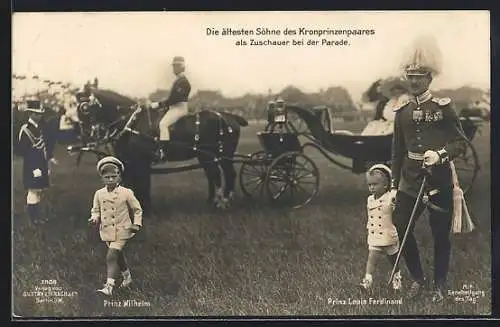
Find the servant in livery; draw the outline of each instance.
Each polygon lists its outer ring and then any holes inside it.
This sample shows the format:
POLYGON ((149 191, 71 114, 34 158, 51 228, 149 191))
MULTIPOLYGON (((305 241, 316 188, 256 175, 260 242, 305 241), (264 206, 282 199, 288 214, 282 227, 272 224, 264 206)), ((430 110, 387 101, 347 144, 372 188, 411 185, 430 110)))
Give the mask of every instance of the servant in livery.
POLYGON ((33 224, 38 224, 47 222, 46 214, 40 204, 43 191, 50 187, 50 176, 49 164, 57 164, 57 160, 53 156, 53 150, 55 143, 54 135, 50 135, 43 127, 43 116, 46 111, 39 100, 27 100, 25 110, 29 112, 29 117, 28 122, 21 126, 18 138, 17 151, 23 158, 23 181, 24 187, 27 191, 27 210, 30 218, 33 224))
POLYGON ((159 147, 157 155, 157 160, 163 160, 165 157, 164 149, 167 149, 170 141, 170 136, 169 127, 182 117, 188 114, 188 100, 191 89, 191 86, 187 78, 184 73, 185 71, 185 63, 184 58, 180 56, 175 56, 172 63, 174 74, 177 76, 171 88, 169 97, 165 100, 152 103, 151 106, 153 109, 160 108, 166 108, 168 109, 159 123, 159 147))
POLYGON ((99 224, 99 230, 102 241, 106 242, 108 249, 106 258, 107 266, 107 279, 103 288, 96 291, 109 296, 112 295, 116 280, 121 271, 122 281, 119 287, 128 287, 132 282, 132 277, 124 256, 124 248, 128 240, 132 238, 142 227, 142 209, 139 202, 134 195, 133 191, 120 185, 121 178, 124 168, 123 162, 114 157, 109 156, 100 160, 97 165, 97 169, 105 186, 99 189, 95 192, 89 222, 99 224), (129 216, 133 213, 133 217, 129 216))
POLYGON ((434 245, 434 284, 432 290, 432 300, 436 302, 442 301, 448 272, 450 256, 450 228, 453 210, 453 182, 450 162, 458 153, 457 141, 463 139, 463 131, 458 117, 449 98, 435 98, 428 89, 434 77, 440 73, 441 65, 441 53, 434 39, 424 37, 417 40, 411 48, 402 64, 412 95, 408 100, 401 103, 395 110, 395 119, 392 150, 392 191, 396 196, 393 219, 401 241, 405 233, 418 192, 423 179, 423 163, 430 173, 427 182, 423 199, 420 203, 405 244, 402 249, 402 253, 413 281, 408 294, 410 298, 422 293, 425 280, 421 265, 419 252, 413 232, 415 222, 421 215, 425 207, 431 212, 429 219, 434 245))

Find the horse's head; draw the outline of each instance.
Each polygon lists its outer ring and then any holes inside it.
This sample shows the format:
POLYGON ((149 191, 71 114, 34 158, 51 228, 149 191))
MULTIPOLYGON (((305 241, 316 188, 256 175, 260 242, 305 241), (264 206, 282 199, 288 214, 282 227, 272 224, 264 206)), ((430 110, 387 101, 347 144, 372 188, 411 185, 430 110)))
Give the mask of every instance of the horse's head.
POLYGON ((77 114, 80 121, 84 124, 93 124, 98 122, 99 113, 102 109, 102 105, 93 93, 86 91, 79 91, 76 95, 77 110, 77 114))

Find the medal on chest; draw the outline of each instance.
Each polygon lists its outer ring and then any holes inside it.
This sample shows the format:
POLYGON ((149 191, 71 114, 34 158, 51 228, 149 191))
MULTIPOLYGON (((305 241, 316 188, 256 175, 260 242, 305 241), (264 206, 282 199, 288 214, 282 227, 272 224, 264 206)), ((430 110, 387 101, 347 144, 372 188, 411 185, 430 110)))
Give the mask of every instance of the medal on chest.
POLYGON ((412 117, 413 121, 417 122, 418 123, 422 121, 424 117, 424 115, 422 109, 418 106, 413 110, 412 117))
POLYGON ((443 119, 443 114, 442 110, 437 110, 435 111, 429 111, 425 112, 425 116, 424 114, 425 120, 427 122, 437 122, 443 119))

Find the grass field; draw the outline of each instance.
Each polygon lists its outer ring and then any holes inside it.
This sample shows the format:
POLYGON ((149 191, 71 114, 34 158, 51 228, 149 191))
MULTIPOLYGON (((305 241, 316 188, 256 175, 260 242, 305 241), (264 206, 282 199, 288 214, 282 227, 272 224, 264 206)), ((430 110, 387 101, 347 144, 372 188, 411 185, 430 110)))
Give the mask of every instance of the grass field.
MULTIPOLYGON (((467 235, 454 236, 448 285, 450 290, 459 290, 464 287, 485 293, 473 298, 447 296, 443 303, 435 305, 426 299, 408 300, 403 293, 394 293, 385 287, 391 267, 385 260, 380 263, 375 279, 377 284, 372 294, 363 293, 357 286, 363 276, 367 252, 365 224, 365 202, 367 193, 363 177, 333 166, 318 153, 310 154, 318 165, 322 176, 319 195, 307 206, 298 210, 277 209, 267 205, 265 199, 256 203, 247 202, 240 191, 233 208, 226 212, 209 212, 205 211, 206 183, 202 170, 167 176, 155 176, 152 182, 154 217, 145 219, 143 230, 127 246, 126 255, 136 282, 130 290, 116 292, 111 299, 116 303, 125 300, 143 301, 150 306, 120 307, 105 305, 105 298, 94 292, 105 280, 105 264, 106 246, 99 238, 97 230, 87 224, 94 190, 102 186, 95 171, 95 159, 88 155, 75 173, 75 157, 70 157, 59 147, 56 154, 61 164, 52 173, 53 187, 45 194, 52 218, 47 226, 34 228, 30 225, 25 210, 25 194, 21 183, 20 160, 14 160, 13 235, 13 313, 25 317, 55 316, 60 317, 239 315, 472 315, 488 315, 491 311, 491 252, 490 167, 489 126, 474 141, 480 156, 482 169, 474 187, 468 197, 470 209, 478 226, 476 231, 467 235), (35 303, 48 298, 37 298, 30 292, 43 286, 43 280, 55 280, 57 285, 51 289, 68 292, 51 298, 61 302, 35 303), (370 304, 369 299, 402 299, 402 304, 370 304), (368 304, 354 304, 355 300, 366 300, 368 304)), ((432 276, 432 240, 426 214, 418 221, 415 233, 420 246, 423 265, 428 277, 432 276)), ((260 149, 255 133, 261 127, 247 127, 238 151, 244 153, 260 149)), ((359 130, 359 126, 346 126, 338 129, 359 130)))

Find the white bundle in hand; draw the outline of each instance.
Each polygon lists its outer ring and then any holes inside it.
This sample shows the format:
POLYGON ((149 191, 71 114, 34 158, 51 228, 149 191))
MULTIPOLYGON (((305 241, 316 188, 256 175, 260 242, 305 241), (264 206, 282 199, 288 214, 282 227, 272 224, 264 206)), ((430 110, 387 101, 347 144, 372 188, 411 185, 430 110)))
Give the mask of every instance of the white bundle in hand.
POLYGON ((450 166, 452 171, 453 185, 453 204, 452 229, 452 233, 456 234, 463 233, 468 233, 473 231, 475 227, 468 210, 463 191, 460 187, 454 164, 453 162, 450 162, 450 166))

